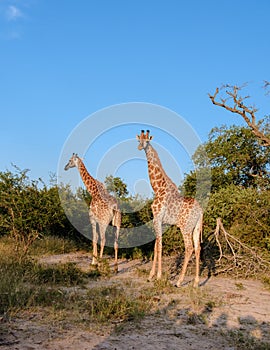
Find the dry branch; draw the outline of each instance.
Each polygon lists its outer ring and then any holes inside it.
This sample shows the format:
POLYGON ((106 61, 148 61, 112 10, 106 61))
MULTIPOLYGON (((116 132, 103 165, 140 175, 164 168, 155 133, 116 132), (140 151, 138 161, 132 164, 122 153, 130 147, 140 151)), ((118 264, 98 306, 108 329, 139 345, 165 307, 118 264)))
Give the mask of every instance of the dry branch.
POLYGON ((227 85, 221 88, 227 88, 225 92, 227 98, 220 98, 218 102, 217 97, 220 92, 220 88, 216 88, 214 95, 208 94, 213 104, 221 107, 233 113, 240 115, 244 119, 247 124, 262 143, 263 146, 270 146, 270 137, 263 132, 260 128, 259 123, 256 122, 256 115, 255 115, 258 110, 254 107, 247 106, 244 102, 250 96, 242 97, 239 94, 239 90, 241 90, 241 87, 227 85), (227 102, 230 100, 233 102, 231 105, 227 102))
POLYGON ((221 218, 217 218, 216 224, 216 228, 214 232, 214 237, 219 249, 219 257, 216 263, 216 274, 225 273, 234 271, 238 275, 246 277, 256 276, 256 274, 263 272, 270 272, 270 262, 264 259, 254 250, 226 231, 221 220, 221 218))

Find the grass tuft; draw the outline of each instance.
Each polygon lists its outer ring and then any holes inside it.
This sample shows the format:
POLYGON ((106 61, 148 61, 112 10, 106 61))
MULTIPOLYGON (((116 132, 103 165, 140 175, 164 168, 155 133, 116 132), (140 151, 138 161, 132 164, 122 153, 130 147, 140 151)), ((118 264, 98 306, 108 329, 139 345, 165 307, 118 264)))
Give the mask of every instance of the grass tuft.
POLYGON ((83 301, 85 310, 87 310, 89 316, 91 321, 101 322, 116 321, 122 322, 123 321, 138 320, 142 318, 145 314, 148 308, 147 304, 143 301, 132 297, 127 295, 121 287, 117 286, 110 286, 106 287, 99 287, 91 289, 87 292, 87 297, 83 301))
POLYGON ((67 263, 63 264, 59 264, 50 266, 49 267, 38 264, 33 266, 33 270, 32 271, 33 275, 31 280, 39 284, 44 284, 59 285, 67 287, 82 285, 86 283, 86 278, 90 276, 90 274, 83 272, 78 268, 76 267, 75 263, 67 263))
POLYGON ((64 238, 53 236, 46 236, 45 238, 39 239, 34 242, 30 248, 29 253, 33 256, 38 256, 52 254, 65 254, 71 252, 77 251, 79 249, 78 248, 75 242, 66 238, 64 238))

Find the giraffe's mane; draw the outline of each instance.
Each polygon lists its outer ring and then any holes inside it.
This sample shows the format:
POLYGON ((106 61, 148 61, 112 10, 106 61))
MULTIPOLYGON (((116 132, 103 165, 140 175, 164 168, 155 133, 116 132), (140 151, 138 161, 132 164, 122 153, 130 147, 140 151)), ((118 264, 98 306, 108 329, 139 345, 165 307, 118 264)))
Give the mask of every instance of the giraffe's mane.
POLYGON ((105 186, 102 182, 93 177, 88 171, 84 163, 81 158, 78 157, 80 161, 80 168, 83 168, 87 175, 88 176, 93 180, 98 191, 98 193, 97 191, 99 197, 105 199, 105 200, 111 198, 115 198, 110 195, 105 186))
POLYGON ((154 147, 151 144, 151 149, 155 156, 156 163, 158 166, 160 172, 161 172, 165 179, 167 183, 169 182, 170 184, 174 186, 177 190, 179 193, 177 186, 167 174, 162 165, 158 154, 154 147))

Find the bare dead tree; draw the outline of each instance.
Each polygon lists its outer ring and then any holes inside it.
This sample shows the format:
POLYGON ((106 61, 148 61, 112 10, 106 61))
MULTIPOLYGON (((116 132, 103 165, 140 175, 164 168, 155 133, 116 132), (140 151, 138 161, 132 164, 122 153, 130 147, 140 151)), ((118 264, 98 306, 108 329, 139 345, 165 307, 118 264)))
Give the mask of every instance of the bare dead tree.
POLYGON ((261 274, 269 274, 270 262, 267 257, 264 257, 262 251, 257 248, 252 248, 230 233, 224 228, 221 218, 217 218, 215 231, 210 234, 207 238, 205 247, 204 248, 206 254, 213 254, 213 247, 215 242, 219 251, 219 257, 215 251, 215 265, 214 274, 234 274, 240 277, 256 277, 261 274))
MULTIPOLYGON (((252 131, 258 138, 263 146, 270 146, 270 137, 261 127, 261 121, 257 122, 256 118, 256 114, 258 110, 253 106, 248 106, 246 102, 249 96, 242 97, 240 94, 240 91, 243 87, 229 85, 225 85, 220 88, 216 88, 214 95, 208 94, 213 104, 221 107, 233 113, 240 115, 245 121, 252 131), (225 98, 221 97, 220 91, 225 89, 225 98)), ((269 92, 267 90, 270 84, 267 80, 266 82, 265 80, 263 88, 267 91, 266 96, 269 92)))

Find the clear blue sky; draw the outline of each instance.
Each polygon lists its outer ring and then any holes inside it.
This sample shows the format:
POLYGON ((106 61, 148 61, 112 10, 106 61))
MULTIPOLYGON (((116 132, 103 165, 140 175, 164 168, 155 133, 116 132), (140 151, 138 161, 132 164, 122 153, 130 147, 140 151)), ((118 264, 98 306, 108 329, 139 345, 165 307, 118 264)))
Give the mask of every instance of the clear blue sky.
MULTIPOLYGON (((183 117, 198 134, 202 141, 206 141, 210 128, 223 124, 242 123, 240 119, 212 105, 207 95, 223 83, 241 84, 250 81, 252 96, 262 115, 269 107, 269 100, 263 101, 262 80, 269 80, 270 34, 269 18, 270 4, 269 0, 209 0, 201 1, 163 0, 0 0, 0 145, 1 149, 0 170, 11 169, 11 162, 22 168, 30 168, 30 177, 48 180, 50 172, 55 173, 63 145, 70 134, 83 119, 99 110, 115 104, 134 102, 153 103, 171 109, 183 117)), ((134 126, 124 129, 126 139, 132 139, 141 128, 133 119, 134 126)), ((140 177, 140 167, 131 167, 130 177, 140 177)), ((175 148, 173 143, 166 145, 166 134, 158 142, 170 151, 170 147, 175 148)), ((125 182, 129 182, 128 168, 123 173, 115 174, 124 177, 125 182)), ((97 152, 92 156, 97 164, 100 156, 97 152)), ((86 157, 86 164, 91 168, 91 157, 86 157)), ((147 163, 139 163, 145 168, 147 163)))

